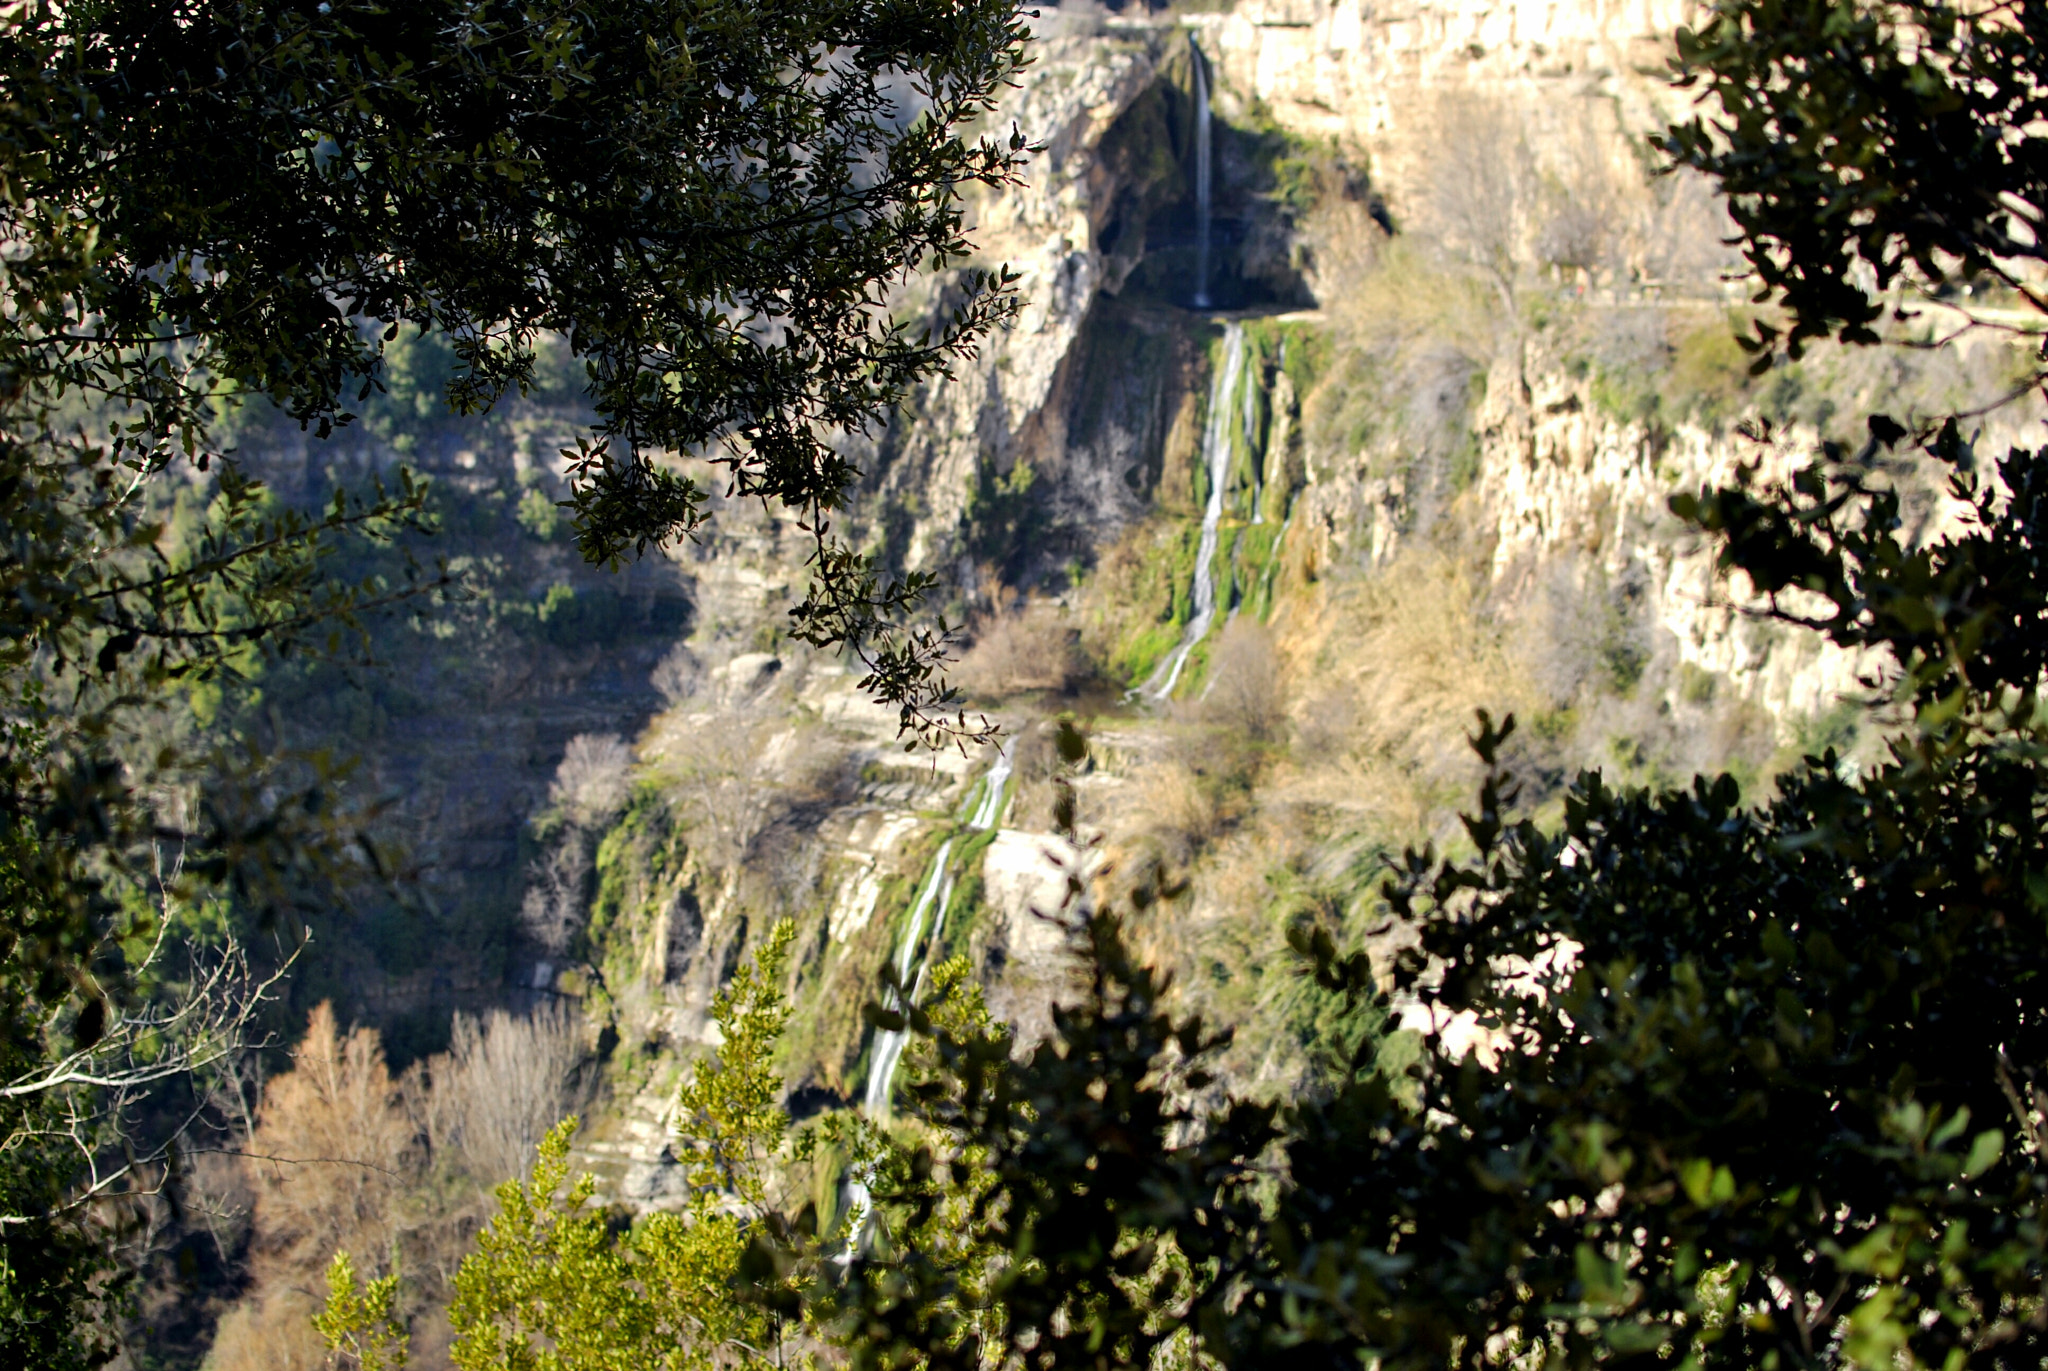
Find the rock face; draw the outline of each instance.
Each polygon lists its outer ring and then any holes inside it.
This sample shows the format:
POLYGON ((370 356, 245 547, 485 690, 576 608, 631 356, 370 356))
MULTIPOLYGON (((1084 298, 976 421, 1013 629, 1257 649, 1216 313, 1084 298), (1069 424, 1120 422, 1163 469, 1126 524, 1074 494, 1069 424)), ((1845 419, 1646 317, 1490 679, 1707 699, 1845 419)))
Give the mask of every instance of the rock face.
MULTIPOLYGON (((1623 756, 1600 706, 1680 733, 1708 707, 1749 710, 1752 760, 1801 742, 1871 666, 1758 621, 1665 509, 1671 490, 1729 479, 1746 460, 1781 474, 1833 418, 1873 406, 1928 410, 1997 379, 1996 347, 1936 363, 1830 361, 1752 382, 1732 350, 1725 218, 1701 185, 1646 176, 1645 136, 1684 105, 1664 80, 1672 34, 1694 7, 1670 1, 1368 5, 1359 0, 1246 0, 1228 12, 1166 21, 1047 11, 1035 63, 1001 115, 1041 147, 1027 184, 976 201, 973 229, 986 260, 1016 267, 1029 302, 1019 325, 916 399, 858 455, 866 478, 848 523, 891 569, 936 571, 961 616, 1041 657, 1080 635, 1109 705, 1127 714, 1083 788, 1085 807, 1127 877, 1141 859, 1188 865, 1196 893, 1141 934, 1169 962, 1255 916, 1284 885, 1344 911, 1370 902, 1356 853, 1400 836, 1375 776, 1457 796, 1463 773, 1432 772, 1421 738, 1376 736, 1366 718, 1393 698, 1330 699, 1357 676, 1330 607, 1431 556, 1473 570, 1471 636, 1496 644, 1541 637, 1524 695, 1544 709, 1552 740, 1536 771, 1623 756), (1146 714, 1118 702, 1180 638, 1210 469, 1224 472, 1216 631, 1200 647, 1177 702, 1146 714), (1191 726, 1294 749, 1281 763, 1243 763, 1187 750, 1191 726), (1212 111, 1213 202, 1197 205, 1198 84, 1212 111), (1768 410, 1793 440, 1763 449, 1736 436, 1735 417, 1768 410), (1383 825, 1365 837, 1330 818, 1370 809, 1383 825), (1197 243, 1215 244, 1214 278, 1196 282, 1197 243), (1230 308, 1191 308, 1199 287, 1230 308)), ((592 847, 581 940, 556 988, 588 997, 643 1054, 589 1146, 624 1200, 655 1204, 673 1185, 661 1152, 677 1064, 709 1039, 709 995, 773 917, 799 920, 789 1067, 804 1098, 841 1104, 869 1088, 869 1034, 859 1014, 884 968, 968 956, 996 1009, 1028 1031, 1065 983, 1065 943, 1051 921, 1077 853, 1046 833, 1047 747, 1030 726, 1049 702, 984 690, 984 702, 1022 739, 989 828, 976 823, 994 750, 909 758, 844 666, 779 643, 774 626, 801 579, 806 535, 776 515, 726 507, 705 542, 677 557, 698 615, 690 641, 664 666, 671 705, 639 741, 636 799, 592 847)), ((1279 942, 1245 936, 1239 966, 1186 963, 1198 984, 1233 985, 1279 942)), ((1954 516, 1920 474, 1891 468, 1925 531, 1954 516)), ((1989 419, 1986 444, 2039 427, 2039 414, 2010 408, 1989 419)), ((1722 764, 1721 743, 1705 737, 1672 764, 1722 764)), ((943 309, 944 280, 902 308, 943 309)), ((1434 729, 1457 757, 1463 718, 1434 729)))
POLYGON ((1445 96, 1511 99, 1533 120, 1532 140, 1543 142, 1585 117, 1571 102, 1591 95, 1610 105, 1615 131, 1640 133, 1659 112, 1676 103, 1662 79, 1676 30, 1692 21, 1699 6, 1690 0, 1488 2, 1371 4, 1358 0, 1244 0, 1225 13, 1187 19, 1217 54, 1227 85, 1268 104, 1276 120, 1303 133, 1368 145, 1387 160, 1379 174, 1401 184, 1394 167, 1423 159, 1445 96))
POLYGON ((1165 38, 1148 30, 1099 34, 1056 19, 1040 42, 1036 64, 1005 113, 1041 151, 1033 162, 1028 185, 977 203, 973 231, 986 258, 1015 268, 1028 304, 1015 329, 993 340, 976 362, 919 395, 870 458, 871 483, 862 506, 874 534, 906 569, 946 568, 972 579, 980 562, 1046 557, 1046 550, 1005 547, 1007 530, 991 523, 993 496, 1007 483, 1038 480, 1054 523, 1084 544, 1100 531, 1144 512, 1146 491, 1121 476, 1157 433, 1160 393, 1175 367, 1139 369, 1136 394, 1115 395, 1103 414, 1088 411, 1088 323, 1105 286, 1116 287, 1142 253, 1143 218, 1163 197, 1179 198, 1181 169, 1168 150, 1123 135, 1120 126, 1138 106, 1158 106, 1165 38))

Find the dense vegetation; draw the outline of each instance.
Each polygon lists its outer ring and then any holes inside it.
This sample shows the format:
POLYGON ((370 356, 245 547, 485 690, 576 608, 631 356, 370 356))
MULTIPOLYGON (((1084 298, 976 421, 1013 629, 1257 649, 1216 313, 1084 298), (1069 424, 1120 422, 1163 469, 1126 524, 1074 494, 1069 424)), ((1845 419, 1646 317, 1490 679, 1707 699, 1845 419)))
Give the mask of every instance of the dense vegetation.
MULTIPOLYGON (((1409 852, 1384 890, 1391 918, 1416 930, 1413 945, 1386 967, 1304 926, 1299 949, 1327 992, 1390 1008, 1398 994, 1430 1011, 1419 1056, 1388 1056, 1373 1034, 1315 1089, 1281 1106, 1229 1099, 1204 1068, 1222 1040, 1162 1008, 1159 979, 1129 957, 1116 918, 1068 911, 1084 984, 1028 1052, 979 1012, 957 964, 918 1008, 870 1012, 881 1027, 907 1022, 925 1041, 907 1129, 854 1150, 869 1204, 831 1225, 814 1206, 763 1210, 759 1190, 703 1173, 700 1194, 742 1197, 750 1246, 728 1256, 728 1288, 826 1355, 874 1366, 1400 1365, 2040 1366, 2048 1333, 2043 1216, 2042 828, 2043 453, 1976 454, 1955 419, 1914 429, 1874 412, 1787 482, 1681 492, 1671 502, 1787 625, 1877 653, 1867 703, 1888 750, 1868 766, 1820 750, 1749 805, 1730 776, 1637 791, 1578 776, 1554 826, 1519 818, 1505 751, 1515 723, 1482 717, 1472 743, 1489 772, 1458 853, 1409 852), (1953 533, 1914 542, 1886 464, 1902 448, 1938 465, 1970 515, 1953 533)), ((2028 300, 2038 182, 2031 135, 2012 134, 2039 63, 2036 6, 1971 18, 1946 7, 1729 4, 1681 44, 1689 75, 1719 91, 1725 112, 1672 132, 1668 152, 1722 180, 1779 319, 1746 341, 1766 356, 1779 338, 1873 342, 1879 288, 1905 281, 1931 298, 1994 277, 2028 300), (1983 160, 1983 201, 1946 174, 1983 160)), ((527 1345, 555 1365, 603 1365, 610 1325, 557 1337, 594 1298, 561 1291, 543 1319, 506 1301, 474 1365, 511 1364, 527 1345)), ((657 1299, 636 1235, 603 1240, 564 1198, 557 1142, 532 1189, 506 1191, 506 1224, 553 1205, 657 1299)), ((685 1097, 759 1071, 760 1035, 733 1034, 685 1097)), ((761 1136, 699 1109, 681 1136, 712 1154, 761 1136)), ((512 1290, 551 1263, 505 1268, 496 1235, 470 1269, 491 1290, 512 1290)), ((714 1344, 685 1335, 671 1357, 715 1356, 714 1344)))

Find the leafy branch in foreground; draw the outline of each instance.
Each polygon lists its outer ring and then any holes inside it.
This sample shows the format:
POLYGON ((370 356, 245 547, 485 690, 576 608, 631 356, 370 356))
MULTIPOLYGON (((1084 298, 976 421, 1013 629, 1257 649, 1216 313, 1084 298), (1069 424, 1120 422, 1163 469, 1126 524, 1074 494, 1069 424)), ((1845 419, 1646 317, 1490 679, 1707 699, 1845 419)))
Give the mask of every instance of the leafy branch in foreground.
MULTIPOLYGON (((1530 1355, 1581 1367, 1633 1362, 1750 1367, 2036 1366, 2048 1344, 2048 1178, 2038 1144, 2048 1051, 2040 993, 2048 811, 2038 634, 2048 596, 2036 491, 2048 460, 2018 449, 2001 463, 2002 491, 1981 491, 1958 469, 1975 520, 1917 549, 1902 540, 1891 494, 1843 468, 1804 471, 1783 488, 1710 491, 1673 500, 1758 587, 1799 586, 1836 610, 1808 622, 1841 644, 1882 650, 1905 721, 1880 762, 1857 770, 1832 753, 1808 758, 1767 803, 1747 808, 1725 775, 1673 790, 1617 792, 1589 773, 1573 784, 1556 831, 1511 818, 1512 786, 1497 764, 1512 725, 1483 719, 1474 743, 1489 770, 1465 860, 1412 851, 1387 890, 1394 915, 1417 922, 1421 940, 1387 985, 1323 952, 1321 972, 1367 996, 1408 995, 1433 1008, 1427 1051, 1404 1082, 1364 1069, 1329 1101, 1288 1111, 1287 1185, 1246 1289, 1266 1292, 1266 1317, 1241 1323, 1231 1364, 1371 1355, 1391 1366, 1489 1365, 1530 1355), (1455 1057, 1444 1032, 1458 1018, 1477 1022, 1490 1047, 1455 1057)), ((1943 429, 1925 438, 1931 459, 1959 464, 1967 452, 1943 429)), ((1895 424, 1872 421, 1878 443, 1903 437, 1895 424)))
POLYGON ((232 468, 172 491, 168 454, 103 444, 61 424, 61 397, 22 391, 0 418, 0 484, 10 503, 0 570, 0 1033, 0 1255, 12 1272, 37 1271, 36 1298, 61 1302, 7 1321, 0 1345, 51 1366, 96 1356, 121 1222, 102 1202, 156 1193, 171 1174, 181 1117, 143 1122, 160 1091, 242 1050, 266 992, 291 959, 297 920, 375 872, 379 858, 360 833, 365 817, 336 804, 344 769, 326 756, 273 757, 239 739, 195 739, 185 699, 292 651, 348 651, 370 613, 431 592, 447 579, 406 559, 401 577, 346 584, 327 575, 328 560, 341 540, 391 540, 426 530, 423 487, 407 478, 311 516, 279 510, 263 487, 232 468), (259 971, 240 928, 270 932, 281 946, 259 971))
MULTIPOLYGON (((915 602, 915 594, 872 600, 838 570, 846 550, 830 529, 861 474, 841 449, 1016 314, 1015 275, 970 264, 961 193, 1015 182, 1027 149, 1016 130, 972 134, 1026 62, 1023 20, 1012 0, 830 0, 806 5, 445 0, 396 7, 356 0, 315 8, 246 0, 207 0, 166 23, 159 6, 127 0, 83 10, 44 1, 21 6, 0 32, 0 66, 11 97, 0 113, 0 207, 17 310, 0 361, 15 386, 93 397, 129 425, 121 443, 200 450, 214 393, 265 397, 325 436, 374 388, 384 347, 408 324, 452 340, 451 404, 470 413, 532 383, 539 339, 555 334, 581 359, 597 422, 591 439, 570 454, 576 538, 589 561, 610 566, 694 533, 702 494, 661 463, 668 454, 703 454, 727 467, 735 497, 780 501, 816 536, 819 591, 852 625, 827 634, 833 645, 894 641, 879 613, 915 602), (899 318, 900 291, 921 273, 946 273, 950 305, 899 318)), ((912 731, 946 731, 921 651, 883 649, 873 688, 915 720, 912 731)))
POLYGON ((942 616, 935 627, 886 632, 883 628, 916 607, 937 583, 932 573, 915 572, 885 587, 872 558, 847 548, 821 543, 813 559, 814 575, 804 600, 790 610, 793 638, 820 648, 840 645, 856 654, 868 670, 856 687, 898 707, 899 735, 910 735, 904 750, 952 744, 965 752, 969 744, 990 741, 997 727, 982 715, 970 724, 957 691, 943 676, 951 634, 942 616))
MULTIPOLYGON (((377 388, 384 351, 408 327, 450 339, 456 363, 446 398, 465 413, 530 384, 544 334, 580 356, 598 421, 571 499, 584 556, 603 564, 671 542, 698 527, 698 498, 662 461, 689 452, 726 463, 736 494, 783 501, 818 537, 822 594, 846 612, 828 641, 858 641, 914 733, 941 738, 940 644, 925 634, 898 642, 875 616, 909 609, 914 592, 863 597, 837 572, 829 523, 859 475, 839 448, 1015 313, 1014 277, 968 265, 960 193, 1015 178, 1025 151, 1017 134, 970 134, 1024 63, 1024 28, 1011 0, 839 0, 799 5, 472 0, 306 5, 210 0, 176 10, 137 0, 82 6, 30 0, 0 22, 0 494, 8 503, 0 579, 0 1080, 36 1080, 39 1064, 91 1049, 157 991, 137 968, 165 914, 229 896, 239 917, 285 918, 343 876, 381 875, 380 858, 334 801, 332 762, 192 746, 179 696, 286 652, 345 646, 353 619, 445 583, 412 565, 390 580, 341 584, 327 555, 339 539, 398 539, 426 530, 422 489, 409 477, 311 516, 289 513, 210 443, 221 404, 268 402, 326 438, 377 388), (949 272, 957 306, 918 322, 893 317, 897 291, 923 271, 949 272), (162 880, 159 849, 183 852, 162 880)), ((42 1220, 0 1231, 0 1354, 27 1364, 81 1364, 96 1356, 102 1249, 42 1220)), ((74 1175, 69 1161, 24 1145, 0 1154, 6 1213, 54 1215, 74 1175)), ((112 1118, 85 1101, 71 1118, 112 1118)))
POLYGON ((1874 343, 1887 309, 1910 316, 1893 293, 1900 287, 1938 299, 1965 324, 2038 334, 2048 310, 2038 271, 2048 252, 2048 185, 2035 134, 2048 107, 2038 73, 2048 11, 2038 0, 1956 4, 1926 0, 1720 0, 1678 38, 1678 84, 1698 90, 1706 111, 1654 140, 1672 164, 1711 175, 1726 195, 1745 255, 1761 284, 1757 299, 1780 302, 1790 317, 1785 328, 1762 319, 1743 343, 1766 369, 1781 341, 1795 360, 1807 340, 1836 336, 1848 343, 1874 343), (2008 290, 2028 317, 2017 323, 1948 289, 1974 283, 2008 290))

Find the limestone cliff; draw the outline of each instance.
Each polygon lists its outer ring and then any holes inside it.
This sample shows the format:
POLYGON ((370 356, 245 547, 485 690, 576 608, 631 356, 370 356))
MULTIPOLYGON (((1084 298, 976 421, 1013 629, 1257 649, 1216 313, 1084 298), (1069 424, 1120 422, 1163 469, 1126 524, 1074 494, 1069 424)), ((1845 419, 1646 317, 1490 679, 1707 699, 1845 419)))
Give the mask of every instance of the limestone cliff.
MULTIPOLYGON (((1282 1080, 1329 1027, 1282 950, 1287 921, 1370 922, 1379 863, 1406 840, 1449 833, 1472 776, 1460 739, 1475 705, 1520 712, 1532 804, 1580 764, 1651 782, 1727 765, 1755 787, 1803 748, 1856 742, 1837 703, 1869 666, 1760 622, 1664 509, 1671 490, 1729 478, 1745 460, 1782 473, 1825 431, 1880 405, 1907 417, 1995 394, 2006 365, 1997 345, 1935 353, 1830 353, 1754 378, 1728 338, 1742 299, 1719 208, 1701 184, 1653 176, 1644 136, 1683 105, 1665 71, 1682 3, 1367 4, 1360 0, 1247 0, 1229 11, 1160 19, 1049 10, 1033 66, 1001 115, 1041 146, 1027 184, 973 205, 982 253, 1021 271, 1025 316, 953 377, 928 387, 857 455, 866 475, 850 524, 893 570, 935 570, 976 639, 961 678, 1013 737, 1012 751, 907 757, 843 664, 790 649, 775 627, 802 578, 805 535, 771 513, 721 507, 712 537, 678 557, 699 617, 663 670, 669 707, 636 743, 633 798, 598 822, 555 821, 555 850, 584 854, 534 983, 578 997, 618 1034, 614 1108, 585 1141, 625 1199, 654 1203, 671 1183, 663 1113, 682 1065, 706 1038, 708 995, 772 918, 797 919, 801 954, 788 1066, 804 1108, 860 1101, 890 1060, 859 1014, 889 964, 908 982, 944 955, 968 956, 998 1008, 1030 1032, 1064 973, 1059 937, 1033 909, 1054 901, 1084 856, 1047 835, 1045 715, 1064 708, 1092 718, 1098 741, 1082 812, 1110 858, 1102 892, 1157 864, 1190 874, 1189 893, 1135 930, 1190 995, 1245 1026, 1234 1069, 1282 1080), (1767 416, 1785 438, 1766 449, 1737 436, 1744 415, 1767 416)), ((1920 473, 1892 470, 1928 530, 1950 514, 1920 473)), ((2010 407, 1986 420, 1985 446, 2038 429, 2039 413, 2010 407)), ((945 281, 931 281, 902 309, 944 309, 945 281)))

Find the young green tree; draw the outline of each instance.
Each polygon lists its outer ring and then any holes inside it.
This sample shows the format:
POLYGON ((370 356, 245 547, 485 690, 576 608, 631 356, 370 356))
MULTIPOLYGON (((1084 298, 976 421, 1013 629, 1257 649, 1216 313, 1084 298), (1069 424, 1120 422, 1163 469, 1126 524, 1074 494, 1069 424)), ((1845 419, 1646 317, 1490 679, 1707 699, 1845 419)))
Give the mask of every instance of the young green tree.
POLYGON ((399 1277, 396 1272, 364 1282, 359 1282, 352 1259, 345 1251, 335 1255, 327 1271, 328 1299, 320 1314, 314 1316, 315 1327, 337 1355, 343 1371, 402 1371, 408 1360, 409 1338, 396 1318, 395 1306, 399 1277))
MULTIPOLYGON (((701 1064, 676 1098, 677 1142, 688 1155, 691 1198, 686 1207, 652 1213, 622 1233, 591 1203, 596 1182, 588 1175, 569 1181, 568 1151, 577 1120, 567 1119, 548 1134, 529 1180, 509 1180, 496 1192, 501 1207, 458 1272, 449 1318, 457 1336, 453 1359, 463 1371, 580 1371, 584 1368, 702 1368, 752 1363, 782 1365, 796 1332, 749 1285, 753 1273, 744 1261, 751 1243, 766 1232, 788 1240, 774 1174, 790 1126, 773 1060, 788 1013, 782 985, 795 925, 784 921, 714 1000, 712 1015, 723 1036, 717 1056, 701 1064)), ((345 1303, 329 1302, 330 1345, 356 1330, 345 1303)))

